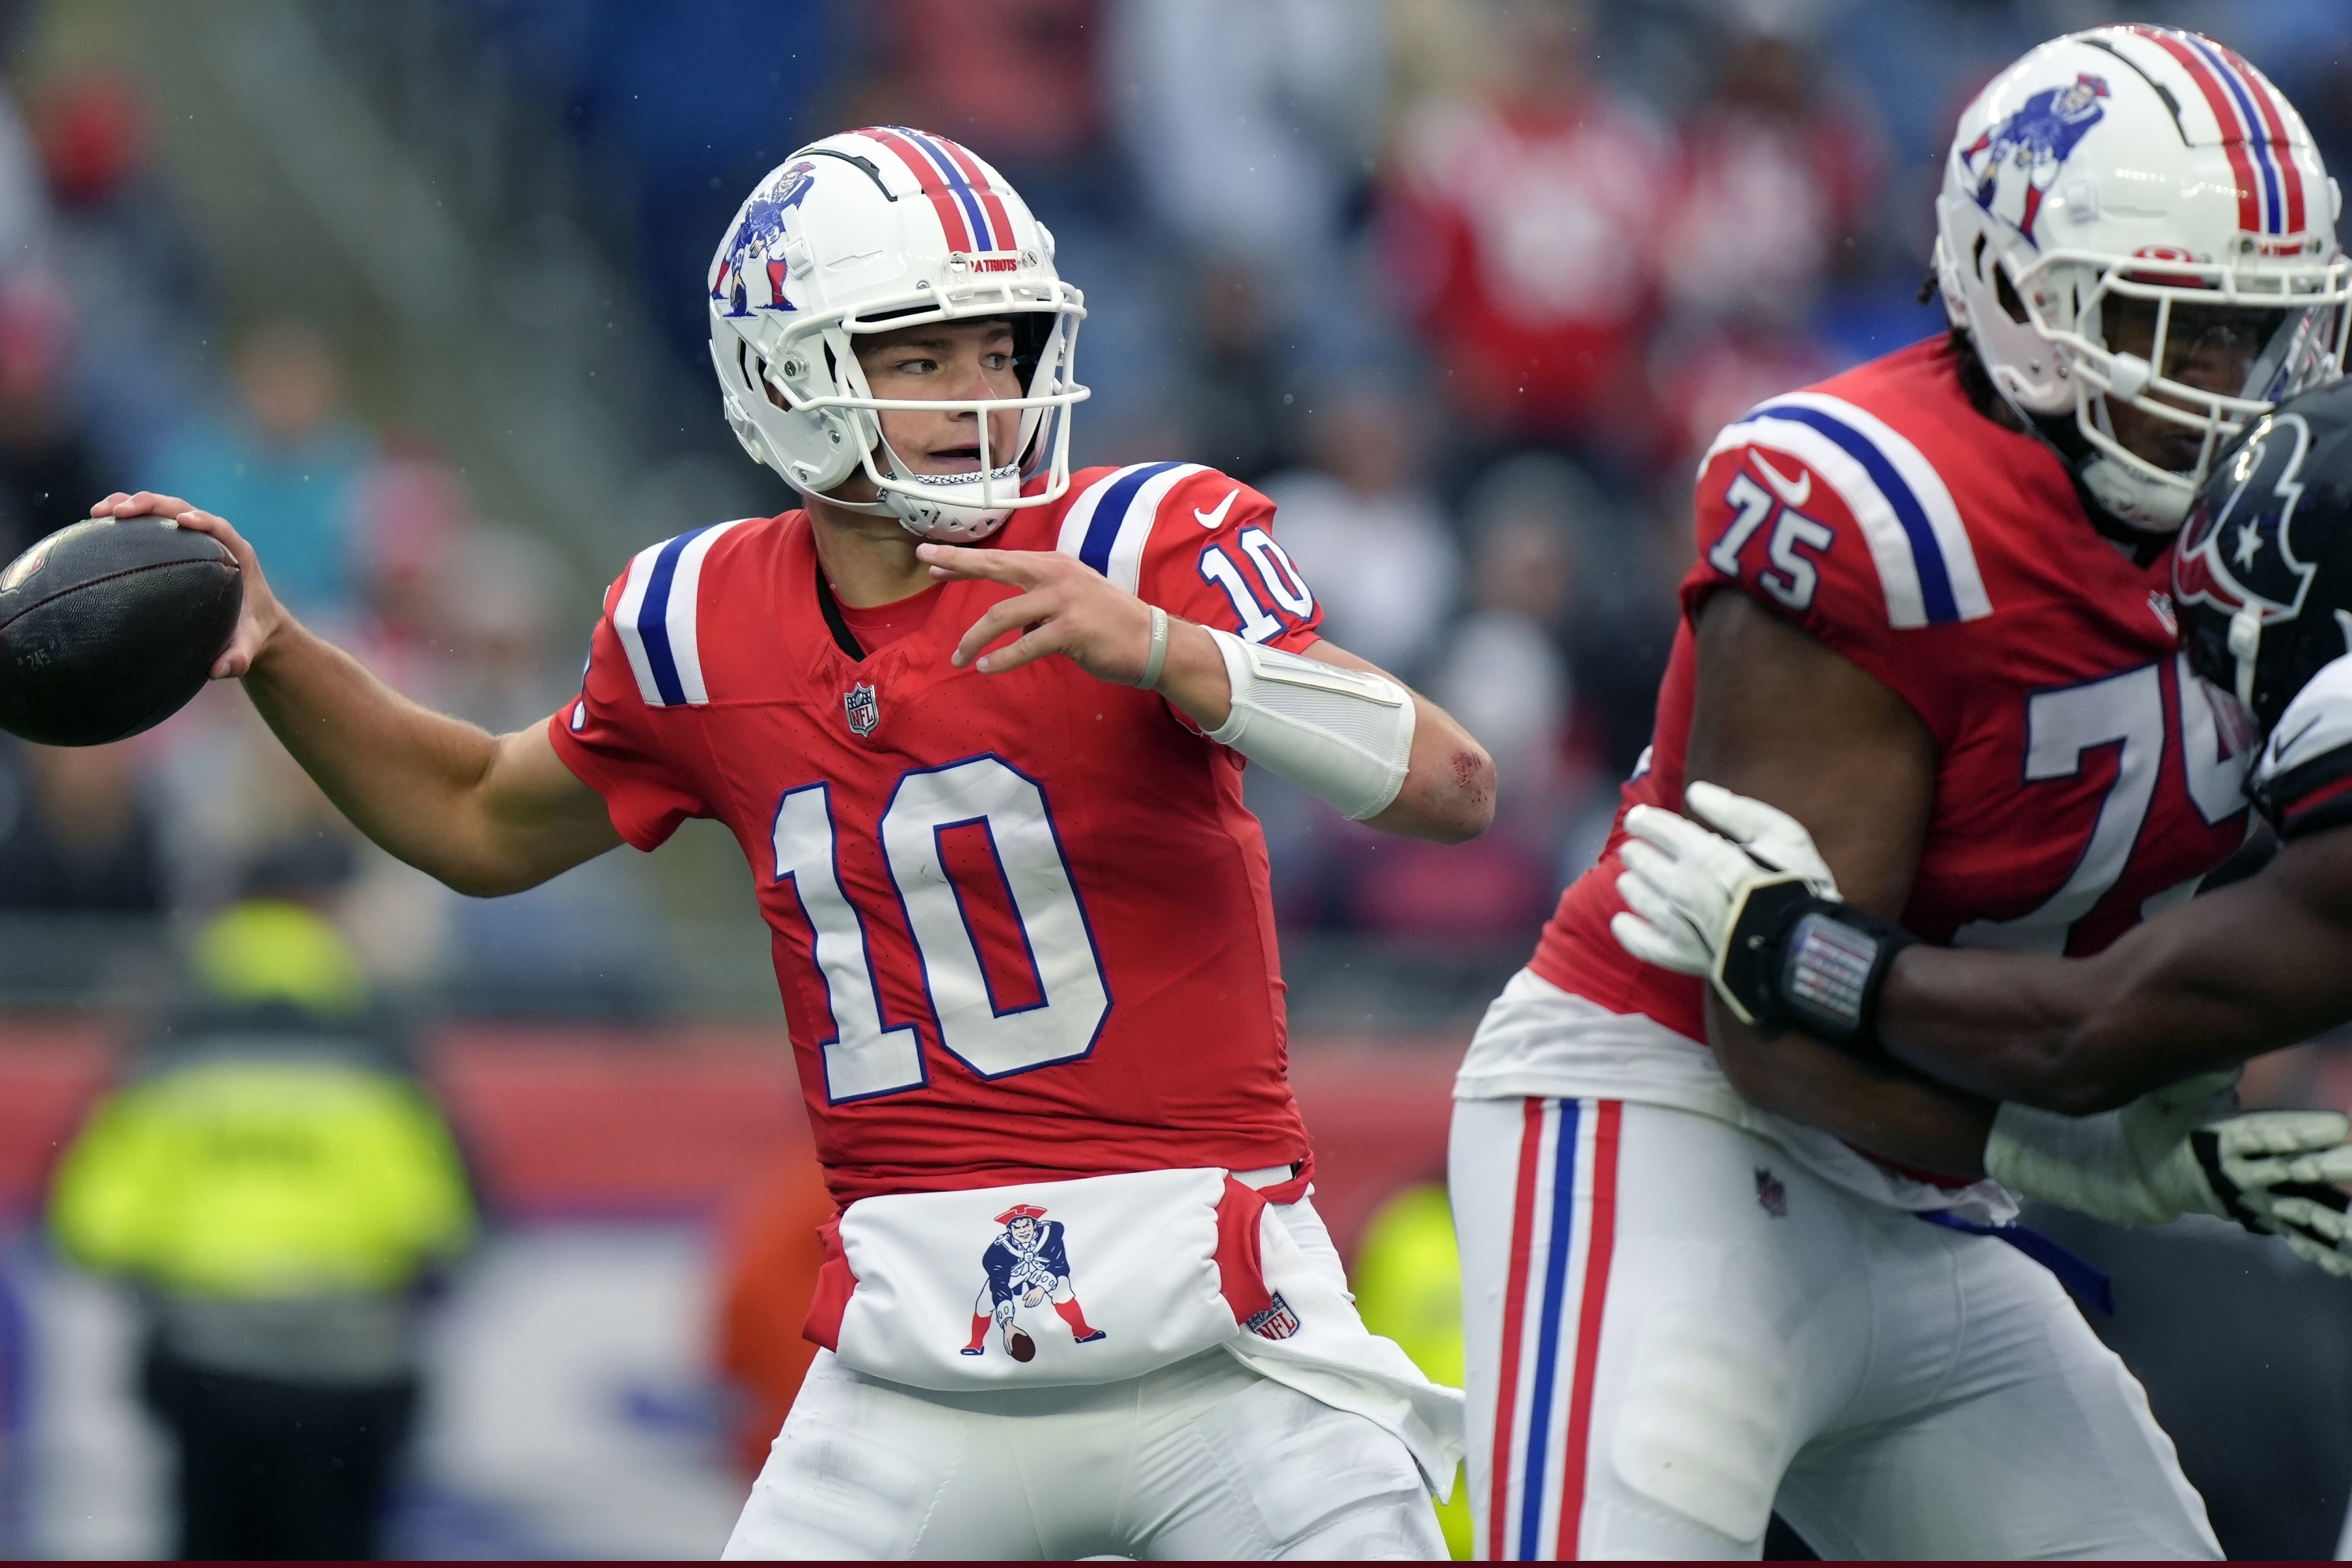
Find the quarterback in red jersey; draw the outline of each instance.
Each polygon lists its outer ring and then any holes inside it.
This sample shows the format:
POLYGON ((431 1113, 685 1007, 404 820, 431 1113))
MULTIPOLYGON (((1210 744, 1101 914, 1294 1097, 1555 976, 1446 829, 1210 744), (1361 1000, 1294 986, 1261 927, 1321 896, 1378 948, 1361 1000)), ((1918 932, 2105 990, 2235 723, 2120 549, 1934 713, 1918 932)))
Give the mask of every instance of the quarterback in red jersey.
MULTIPOLYGON (((2250 729, 2231 698, 2195 678, 2181 657, 2162 555, 2221 440, 2281 397, 2340 373, 2347 292, 2325 170, 2294 111, 2246 62, 2209 39, 2164 28, 2117 26, 2055 40, 1999 76, 1964 113, 1946 165, 1936 260, 1954 332, 1759 405, 1721 433, 1696 479, 1696 552, 1651 747, 1625 804, 1678 811, 1688 777, 1769 801, 1807 826, 1853 904, 1940 942, 2051 953, 2090 953, 2189 891, 2243 839, 2250 729)), ((1754 1556, 1776 1507, 1824 1556, 2215 1555, 2213 1536, 2138 1387, 2091 1334, 2051 1273, 2000 1241, 2015 1198, 1982 1174, 1989 1103, 1956 1119, 1942 1088, 1829 1055, 1801 1081, 1736 1084, 1706 1043, 1741 1029, 1692 975, 1643 964, 1616 942, 1622 824, 1597 867, 1568 890, 1532 961, 1489 1009, 1458 1077, 1451 1187, 1464 1254, 1473 1501, 1485 1549, 1497 1557, 1754 1556)))
MULTIPOLYGON (((614 825, 636 847, 656 848, 687 816, 713 816, 735 831, 758 879, 820 1160, 838 1199, 1205 1162, 1242 1171, 1305 1164, 1309 1146, 1285 1076, 1283 1018, 1263 839, 1241 802, 1241 769, 1151 691, 1102 681, 1066 658, 1039 658, 990 676, 950 661, 969 628, 1007 595, 999 582, 962 577, 867 610, 847 601, 841 574, 822 574, 819 534, 805 512, 714 526, 644 550, 609 593, 581 698, 550 731, 557 756, 608 802, 614 825)), ((1012 512, 991 545, 1082 571, 1092 550, 1128 592, 1197 625, 1257 632, 1270 648, 1312 649, 1320 612, 1271 533, 1272 506, 1254 491, 1198 465, 1162 463, 1077 473, 1062 502, 1012 512)), ((1010 329, 992 322, 933 343, 920 328, 866 354, 869 381, 882 358, 1010 357, 1010 329)))
POLYGON ((580 696, 541 727, 497 739, 405 702, 283 613, 232 527, 171 497, 115 496, 100 511, 169 515, 228 541, 247 574, 245 620, 222 664, 338 806, 390 851, 473 894, 523 889, 625 841, 650 850, 692 816, 733 831, 755 876, 819 1154, 842 1211, 808 1328, 819 1353, 727 1550, 734 1556, 1444 1556, 1427 1492, 1448 1484, 1460 1454, 1459 1401, 1362 1329, 1308 1194, 1311 1150, 1286 1081, 1283 1005, 1262 836, 1240 797, 1246 758, 1380 828, 1448 841, 1476 834, 1491 815, 1492 765, 1447 715, 1318 637, 1319 613, 1255 491, 1191 463, 1069 472, 1079 293, 1054 272, 1052 237, 995 171, 953 142, 906 127, 872 127, 807 145, 761 182, 722 238, 709 273, 710 343, 728 418, 748 451, 802 492, 805 510, 709 526, 644 549, 608 594, 580 696), (976 1289, 1002 1334, 971 1331, 976 1289))

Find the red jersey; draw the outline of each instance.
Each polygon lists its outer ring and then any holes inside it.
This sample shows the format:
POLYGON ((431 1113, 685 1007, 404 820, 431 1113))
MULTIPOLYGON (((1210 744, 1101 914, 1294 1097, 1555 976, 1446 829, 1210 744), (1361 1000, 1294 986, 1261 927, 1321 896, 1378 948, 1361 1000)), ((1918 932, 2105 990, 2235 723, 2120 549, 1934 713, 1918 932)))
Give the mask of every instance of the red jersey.
MULTIPOLYGON (((1158 695, 1103 683, 1058 656, 994 677, 950 666, 950 650, 987 608, 1015 591, 986 581, 942 584, 919 626, 869 651, 828 624, 810 521, 798 511, 709 527, 644 550, 609 593, 579 701, 549 721, 558 756, 606 800, 616 829, 637 848, 656 847, 688 816, 713 816, 731 829, 752 868, 819 1157, 838 1199, 1169 1167, 1263 1168, 1305 1161, 1308 1143, 1286 1079, 1285 1015, 1263 835, 1242 801, 1242 759, 1204 738, 1158 695)), ((1170 612, 1293 652, 1316 642, 1320 609, 1271 533, 1273 505, 1254 490, 1199 465, 1160 463, 1078 474, 1064 501, 1014 512, 991 547, 1065 551, 1170 612)))
MULTIPOLYGON (((2094 529, 2061 459, 2043 444, 1979 414, 1961 384, 1957 351, 1941 340, 1914 346, 1757 407, 1720 434, 1702 462, 1696 497, 1698 560, 1682 585, 1683 618, 1660 695, 1654 742, 1622 801, 1680 810, 1696 679, 1692 626, 1711 594, 1735 588, 1854 663, 1905 700, 1928 730, 1938 756, 1933 812, 1902 924, 1934 942, 2078 955, 2098 952, 2133 924, 2180 897, 2243 840, 2249 733, 2235 703, 2190 674, 2179 651, 2164 559, 2141 568, 2094 529)), ((1568 888, 1530 965, 1542 979, 1617 1012, 1639 1012, 1693 1039, 1705 1040, 1701 982, 1634 961, 1612 937, 1623 811, 1598 865, 1568 888)))

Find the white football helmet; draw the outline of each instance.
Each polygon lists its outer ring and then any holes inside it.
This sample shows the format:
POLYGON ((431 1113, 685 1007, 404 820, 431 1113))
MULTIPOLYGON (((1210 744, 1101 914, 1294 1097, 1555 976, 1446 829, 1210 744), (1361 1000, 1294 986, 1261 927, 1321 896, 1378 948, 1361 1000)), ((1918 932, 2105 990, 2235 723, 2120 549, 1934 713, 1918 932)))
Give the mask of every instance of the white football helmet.
POLYGON ((1074 349, 1083 295, 1055 273, 1052 236, 990 165, 947 138, 903 127, 874 127, 825 138, 800 149, 759 183, 722 237, 709 275, 711 351, 728 420, 746 450, 805 495, 824 495, 863 468, 880 493, 876 502, 828 501, 866 513, 894 516, 923 538, 968 542, 993 532, 1015 509, 1050 504, 1069 486, 1069 408, 1090 394, 1074 379, 1074 349), (1011 321, 1026 395, 1013 399, 911 400, 875 398, 856 360, 853 338, 932 321, 992 318, 1011 321), (884 409, 972 410, 979 428, 980 471, 940 475, 913 472, 883 438, 877 414, 884 409), (990 451, 990 412, 1020 411, 1015 450, 990 451), (1034 495, 1020 494, 1025 481, 1042 472, 1046 483, 1034 495))
POLYGON ((1967 330, 1995 387, 2066 452, 2085 489, 2119 521, 2155 532, 2178 528, 2220 446, 2279 400, 2343 374, 2352 271, 2336 243, 2341 198, 2296 110, 2238 54, 2199 35, 2154 26, 2116 26, 2074 33, 2036 48, 1995 79, 1964 111, 1948 159, 1937 208, 1937 275, 1951 322, 1967 330), (2113 415, 2124 404, 2180 431, 2167 463, 2134 454, 2118 440, 2113 415))

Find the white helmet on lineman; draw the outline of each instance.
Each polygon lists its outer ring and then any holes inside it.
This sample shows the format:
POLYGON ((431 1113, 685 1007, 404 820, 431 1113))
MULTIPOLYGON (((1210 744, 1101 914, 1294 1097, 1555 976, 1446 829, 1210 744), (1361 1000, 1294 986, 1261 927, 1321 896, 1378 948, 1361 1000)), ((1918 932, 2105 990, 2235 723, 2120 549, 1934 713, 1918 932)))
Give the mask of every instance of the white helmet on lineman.
POLYGON ((1055 273, 1052 237, 992 167, 946 138, 902 127, 874 127, 825 138, 799 150, 763 179, 739 210, 714 255, 709 279, 711 352, 729 422, 747 451, 805 495, 824 495, 862 469, 878 489, 877 501, 827 500, 855 510, 894 517, 924 538, 966 542, 992 533, 1013 510, 1054 502, 1069 486, 1069 407, 1090 394, 1074 379, 1073 355, 1083 296, 1055 273), (853 337, 934 321, 993 318, 1010 322, 1026 395, 1009 399, 916 400, 875 398, 858 364, 853 337), (884 438, 877 414, 889 409, 972 411, 979 432, 979 472, 930 474, 912 471, 884 438), (990 451, 991 412, 1020 411, 1015 450, 990 451), (1024 481, 1045 475, 1036 494, 1022 495, 1024 481))
POLYGON ((1936 251, 1937 275, 1951 321, 1966 329, 1995 387, 2064 450, 2086 489, 2116 518, 2159 532, 2179 525, 2220 445, 2275 402, 2342 374, 2352 278, 2334 232, 2342 200, 2299 116, 2272 85, 2234 52, 2199 35, 2149 26, 2092 28, 2041 46, 1994 79, 1964 111, 1945 167, 1936 251))

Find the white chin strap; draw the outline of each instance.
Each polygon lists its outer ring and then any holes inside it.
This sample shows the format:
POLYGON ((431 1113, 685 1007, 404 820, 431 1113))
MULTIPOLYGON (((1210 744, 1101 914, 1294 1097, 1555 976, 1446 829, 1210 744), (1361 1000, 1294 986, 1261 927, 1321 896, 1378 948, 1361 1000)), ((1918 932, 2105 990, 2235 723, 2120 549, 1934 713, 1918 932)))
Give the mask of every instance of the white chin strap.
POLYGON ((2242 606, 2232 615, 2228 628, 2228 648, 2236 660, 2235 695, 2250 714, 2254 709, 2254 687, 2263 625, 2260 611, 2252 605, 2242 606))

